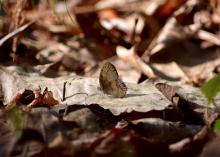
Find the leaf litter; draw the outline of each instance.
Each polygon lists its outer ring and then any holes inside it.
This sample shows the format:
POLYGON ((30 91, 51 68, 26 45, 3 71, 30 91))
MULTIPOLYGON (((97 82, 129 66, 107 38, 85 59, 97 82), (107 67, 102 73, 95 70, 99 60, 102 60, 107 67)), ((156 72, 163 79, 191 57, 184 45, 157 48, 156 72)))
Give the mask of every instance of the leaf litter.
POLYGON ((0 128, 0 156, 65 156, 149 156, 153 157, 166 156, 209 156, 213 153, 218 154, 217 141, 219 134, 213 129, 213 125, 219 117, 218 91, 214 91, 215 98, 211 102, 212 96, 207 99, 197 87, 213 76, 218 73, 219 59, 219 8, 220 4, 217 0, 209 1, 183 0, 179 1, 122 1, 118 2, 114 0, 108 1, 58 1, 28 3, 24 0, 17 1, 4 1, 0 21, 2 21, 0 59, 1 63, 0 72, 0 128), (108 61, 112 62, 118 70, 120 79, 125 80, 128 90, 125 98, 115 98, 103 93, 98 82, 98 78, 101 65, 108 61))

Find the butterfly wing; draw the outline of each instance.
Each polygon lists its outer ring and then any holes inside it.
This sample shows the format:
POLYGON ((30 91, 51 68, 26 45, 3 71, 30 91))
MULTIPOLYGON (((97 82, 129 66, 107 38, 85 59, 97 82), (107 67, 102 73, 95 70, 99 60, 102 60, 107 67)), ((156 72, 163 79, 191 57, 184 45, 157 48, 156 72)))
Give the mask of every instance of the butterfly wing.
POLYGON ((116 69, 113 64, 109 63, 111 62, 106 62, 103 66, 100 73, 99 80, 100 85, 103 92, 107 94, 112 95, 115 97, 124 97, 126 94, 127 88, 125 84, 120 80, 116 69))
POLYGON ((127 91, 127 87, 123 81, 118 78, 115 82, 116 82, 117 89, 116 87, 117 90, 115 90, 116 94, 113 95, 117 95, 117 97, 124 97, 125 96, 127 91))
POLYGON ((108 62, 106 62, 103 66, 100 73, 99 80, 100 85, 102 90, 103 90, 104 93, 108 94, 112 94, 113 88, 115 87, 112 87, 113 85, 114 80, 117 78, 118 78, 118 74, 113 64, 112 64, 108 62))

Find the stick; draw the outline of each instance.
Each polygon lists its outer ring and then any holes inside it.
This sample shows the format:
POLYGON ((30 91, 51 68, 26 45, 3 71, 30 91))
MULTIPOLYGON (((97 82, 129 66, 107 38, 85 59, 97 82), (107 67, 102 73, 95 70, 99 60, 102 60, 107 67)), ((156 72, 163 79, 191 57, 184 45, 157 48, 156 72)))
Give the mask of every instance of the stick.
POLYGON ((5 36, 1 39, 0 40, 0 46, 1 46, 9 39, 20 33, 26 29, 32 24, 36 21, 31 21, 26 24, 16 29, 5 36))

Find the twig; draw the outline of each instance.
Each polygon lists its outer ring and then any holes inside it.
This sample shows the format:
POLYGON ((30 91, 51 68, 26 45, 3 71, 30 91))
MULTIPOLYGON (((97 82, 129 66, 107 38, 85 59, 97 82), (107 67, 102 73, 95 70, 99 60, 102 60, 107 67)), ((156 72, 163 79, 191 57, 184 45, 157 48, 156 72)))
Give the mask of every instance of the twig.
POLYGON ((67 82, 66 80, 63 84, 63 92, 62 101, 65 101, 66 97, 65 95, 66 91, 66 86, 67 82))
POLYGON ((0 40, 0 46, 1 46, 9 39, 20 33, 26 29, 32 24, 36 21, 32 21, 16 29, 12 32, 8 34, 1 39, 0 40))
POLYGON ((211 33, 204 30, 200 30, 197 32, 197 36, 201 39, 206 41, 211 42, 211 43, 219 46, 220 44, 220 38, 216 35, 211 33))
POLYGON ((136 30, 137 25, 138 21, 138 18, 135 18, 135 21, 133 29, 131 34, 130 43, 132 43, 133 44, 135 40, 136 30))
POLYGON ((65 5, 68 15, 70 18, 73 24, 75 23, 68 8, 67 5, 67 0, 65 0, 65 5))

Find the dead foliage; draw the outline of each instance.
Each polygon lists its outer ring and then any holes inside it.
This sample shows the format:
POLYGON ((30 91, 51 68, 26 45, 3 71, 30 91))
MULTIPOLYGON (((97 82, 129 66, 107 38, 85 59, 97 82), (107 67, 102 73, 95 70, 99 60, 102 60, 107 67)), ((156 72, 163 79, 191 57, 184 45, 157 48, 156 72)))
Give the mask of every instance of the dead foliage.
POLYGON ((214 104, 209 105, 198 87, 213 76, 219 74, 220 18, 220 2, 216 0, 136 0, 129 1, 125 0, 90 0, 86 1, 64 0, 37 1, 19 0, 0 1, 1 8, 0 13, 0 135, 0 156, 30 156, 34 157, 43 156, 63 156, 67 157, 80 156, 103 157, 121 156, 130 157, 198 157, 219 156, 219 134, 215 129, 215 124, 219 116, 219 95, 213 100, 214 104), (100 79, 100 69, 107 62, 112 63, 115 68, 102 70, 100 79), (99 85, 99 79, 104 85, 99 85))

